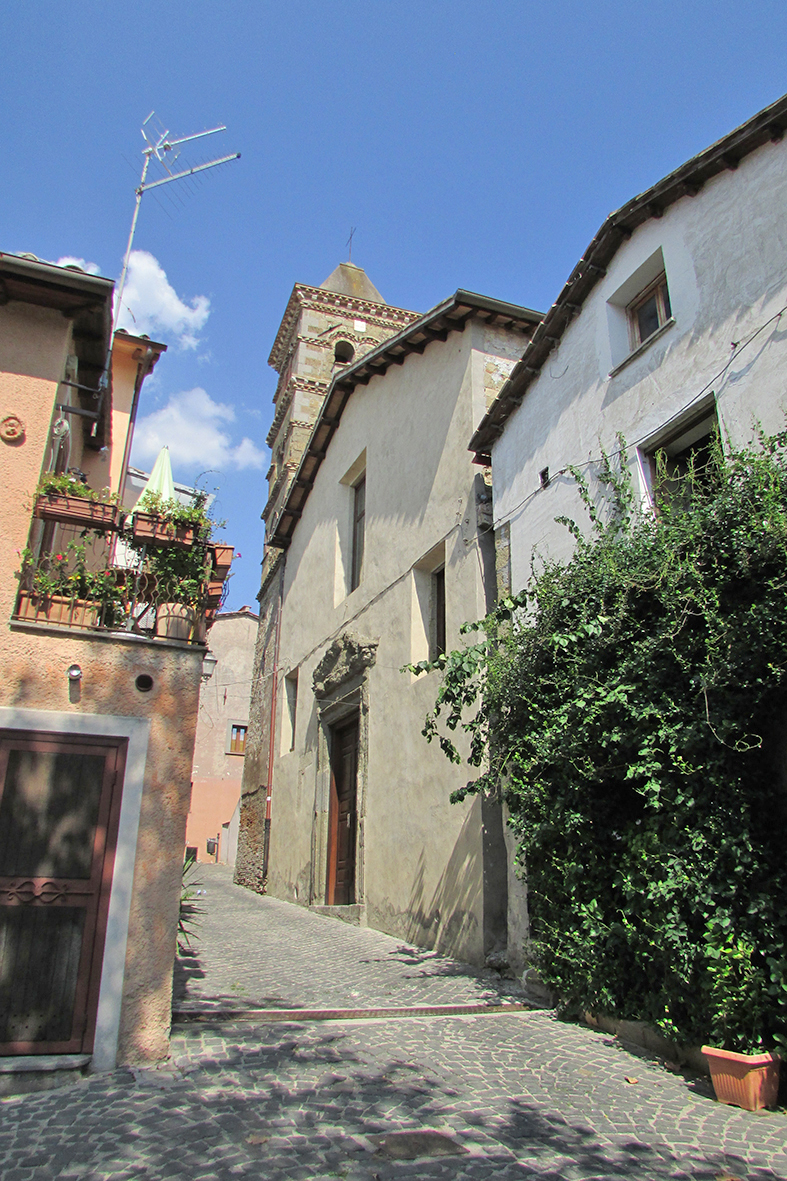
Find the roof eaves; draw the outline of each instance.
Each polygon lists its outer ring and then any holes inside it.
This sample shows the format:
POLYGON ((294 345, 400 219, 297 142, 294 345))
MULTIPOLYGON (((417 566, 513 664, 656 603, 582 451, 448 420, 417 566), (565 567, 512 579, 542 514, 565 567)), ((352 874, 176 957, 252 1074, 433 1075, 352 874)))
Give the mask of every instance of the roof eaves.
POLYGON ((335 375, 329 387, 306 449, 291 484, 276 524, 267 544, 284 549, 288 547, 334 433, 351 394, 358 384, 368 384, 372 377, 385 373, 392 363, 401 364, 410 352, 422 353, 433 340, 446 340, 450 332, 463 330, 470 319, 476 317, 490 324, 499 323, 502 327, 522 326, 523 332, 542 321, 542 313, 460 289, 455 293, 400 332, 384 342, 335 375))
POLYGON ((557 299, 531 338, 522 357, 479 425, 469 444, 479 463, 488 464, 491 458, 491 448, 513 410, 521 403, 528 388, 576 315, 590 292, 603 275, 622 242, 630 238, 634 230, 652 218, 660 218, 668 207, 685 196, 696 196, 707 181, 727 170, 734 171, 745 156, 768 142, 779 142, 787 130, 787 96, 783 96, 742 125, 682 165, 649 189, 632 199, 607 217, 571 273, 557 299))

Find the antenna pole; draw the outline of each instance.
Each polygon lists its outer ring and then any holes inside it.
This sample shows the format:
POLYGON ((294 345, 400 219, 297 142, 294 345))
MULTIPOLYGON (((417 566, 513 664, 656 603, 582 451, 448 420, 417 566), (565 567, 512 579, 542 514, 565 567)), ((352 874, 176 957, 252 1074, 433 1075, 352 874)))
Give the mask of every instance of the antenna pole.
POLYGON ((240 153, 235 153, 157 180, 147 184, 147 176, 152 156, 169 172, 164 155, 180 145, 227 129, 224 125, 201 132, 171 140, 168 131, 164 131, 155 141, 149 139, 144 128, 156 112, 152 111, 143 124, 141 131, 147 146, 143 151, 144 160, 140 182, 135 191, 136 201, 120 279, 117 287, 115 307, 107 357, 100 383, 102 392, 108 385, 114 335, 117 329, 122 306, 122 300, 143 193, 149 189, 240 158, 240 153))
POLYGON ((142 197, 145 190, 145 181, 153 149, 147 148, 144 153, 144 161, 140 184, 135 191, 136 199, 128 242, 116 296, 116 302, 110 342, 110 357, 114 335, 117 329, 129 263, 142 197))

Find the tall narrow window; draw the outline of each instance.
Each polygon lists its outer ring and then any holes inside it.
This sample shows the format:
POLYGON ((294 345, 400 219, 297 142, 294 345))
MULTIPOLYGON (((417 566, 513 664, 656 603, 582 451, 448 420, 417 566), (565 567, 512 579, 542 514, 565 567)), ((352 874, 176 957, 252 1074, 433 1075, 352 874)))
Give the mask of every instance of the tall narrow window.
POLYGON ((352 548, 352 556, 349 588, 351 592, 358 587, 362 578, 365 534, 365 474, 355 485, 353 489, 352 548))
POLYGON ((433 615, 431 659, 435 659, 438 655, 444 654, 446 650, 446 610, 445 587, 445 566, 432 574, 432 597, 433 615))
POLYGON ((298 686, 298 670, 296 669, 286 675, 284 679, 285 698, 283 718, 281 749, 283 753, 293 750, 295 745, 298 686))

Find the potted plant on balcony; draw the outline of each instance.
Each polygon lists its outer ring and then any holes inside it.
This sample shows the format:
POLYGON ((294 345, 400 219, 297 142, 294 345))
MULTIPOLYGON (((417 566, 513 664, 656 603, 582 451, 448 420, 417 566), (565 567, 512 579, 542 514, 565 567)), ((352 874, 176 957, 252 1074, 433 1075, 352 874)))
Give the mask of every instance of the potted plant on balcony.
POLYGON ((206 540, 209 536, 212 523, 206 512, 207 495, 200 491, 188 505, 176 499, 166 499, 156 492, 147 491, 141 498, 132 518, 132 537, 137 546, 147 545, 187 547, 206 540))
POLYGON ((29 548, 23 552, 16 618, 83 628, 119 626, 125 616, 124 598, 114 570, 105 568, 96 570, 88 568, 85 542, 72 541, 60 552, 42 555, 36 562, 29 548))
POLYGON ((211 546, 212 560, 212 578, 222 583, 228 576, 233 559, 234 551, 234 547, 223 543, 215 543, 211 546))
POLYGON ((144 600, 147 618, 154 618, 155 633, 160 636, 188 641, 204 641, 206 632, 206 609, 215 599, 215 586, 211 585, 212 599, 208 587, 212 564, 210 536, 213 527, 222 527, 225 522, 213 522, 206 510, 207 495, 200 491, 188 505, 175 500, 163 500, 158 493, 145 493, 141 503, 142 509, 153 519, 154 525, 150 532, 146 526, 141 532, 135 527, 140 514, 136 513, 129 544, 137 554, 145 584, 144 600), (183 533, 178 531, 189 531, 193 539, 189 543, 183 540, 183 533))
POLYGON ((98 531, 113 530, 118 527, 120 508, 116 496, 105 489, 98 492, 89 486, 85 481, 73 474, 61 474, 47 473, 37 487, 34 515, 40 519, 90 528, 98 531))

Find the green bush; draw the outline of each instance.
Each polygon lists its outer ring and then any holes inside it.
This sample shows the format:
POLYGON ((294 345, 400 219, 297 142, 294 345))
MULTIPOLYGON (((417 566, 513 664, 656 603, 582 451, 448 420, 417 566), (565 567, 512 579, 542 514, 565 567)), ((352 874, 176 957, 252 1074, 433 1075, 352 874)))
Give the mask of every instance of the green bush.
POLYGON ((461 758, 450 732, 459 729, 470 735, 469 761, 484 772, 467 791, 503 791, 519 843, 520 867, 527 881, 532 943, 528 954, 569 1012, 591 1011, 650 1022, 679 1041, 712 1043, 748 1053, 780 1042, 787 1014, 787 869, 785 865, 785 724, 787 713, 787 474, 782 437, 760 437, 755 446, 725 454, 717 444, 710 465, 664 485, 657 514, 636 510, 624 450, 619 472, 606 456, 598 473, 609 497, 601 514, 579 472, 573 473, 592 521, 589 535, 567 520, 576 542, 572 561, 535 567, 528 589, 474 627, 480 640, 435 662, 444 671, 436 705, 423 730, 456 762, 461 758))

